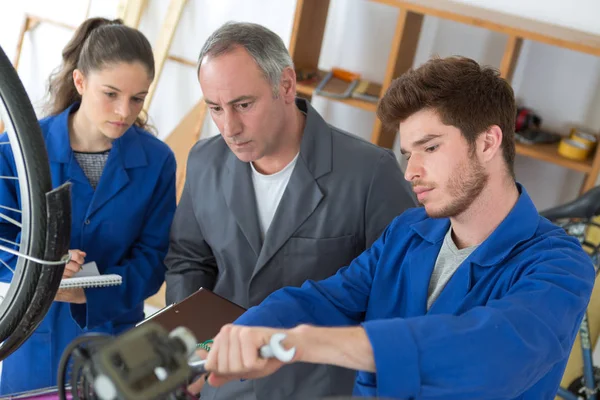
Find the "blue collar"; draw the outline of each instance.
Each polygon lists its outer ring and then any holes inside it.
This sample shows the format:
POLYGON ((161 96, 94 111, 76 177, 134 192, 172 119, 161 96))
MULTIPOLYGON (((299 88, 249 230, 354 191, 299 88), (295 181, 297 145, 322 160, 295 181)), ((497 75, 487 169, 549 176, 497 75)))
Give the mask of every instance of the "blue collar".
MULTIPOLYGON (((518 244, 531 238, 537 230, 540 218, 536 208, 524 187, 516 182, 520 195, 514 207, 500 224, 484 242, 480 244, 474 253, 470 256, 470 261, 481 266, 492 266, 501 263, 512 251, 518 244)), ((442 241, 450 226, 449 218, 427 218, 409 226, 425 240, 433 244, 442 241)))
MULTIPOLYGON (((79 103, 77 102, 70 106, 61 113, 51 118, 49 129, 44 134, 50 162, 69 163, 72 157, 72 150, 70 145, 68 119, 69 115, 74 112, 79 108, 79 103)), ((123 136, 113 142, 113 147, 120 155, 124 168, 133 168, 147 165, 147 157, 139 135, 144 131, 134 125, 127 130, 123 136)))

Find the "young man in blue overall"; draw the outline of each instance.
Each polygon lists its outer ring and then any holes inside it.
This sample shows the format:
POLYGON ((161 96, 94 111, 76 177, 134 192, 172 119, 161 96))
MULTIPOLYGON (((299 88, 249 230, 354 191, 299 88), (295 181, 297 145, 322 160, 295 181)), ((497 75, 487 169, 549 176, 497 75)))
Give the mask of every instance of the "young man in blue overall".
POLYGON ((513 166, 515 154, 514 129, 516 111, 514 94, 509 84, 495 71, 466 58, 434 59, 394 80, 378 107, 378 114, 382 121, 399 129, 402 153, 409 159, 405 174, 423 207, 406 211, 392 222, 374 244, 334 276, 320 281, 308 281, 300 288, 283 288, 243 315, 234 325, 225 326, 215 340, 207 360, 208 384, 218 387, 232 380, 253 379, 269 375, 284 365, 278 360, 260 358, 258 350, 278 331, 287 334, 282 346, 297 349, 292 361, 336 365, 358 370, 354 388, 355 395, 410 399, 546 399, 554 397, 592 290, 595 275, 593 265, 577 241, 539 215, 525 188, 515 181, 513 166))

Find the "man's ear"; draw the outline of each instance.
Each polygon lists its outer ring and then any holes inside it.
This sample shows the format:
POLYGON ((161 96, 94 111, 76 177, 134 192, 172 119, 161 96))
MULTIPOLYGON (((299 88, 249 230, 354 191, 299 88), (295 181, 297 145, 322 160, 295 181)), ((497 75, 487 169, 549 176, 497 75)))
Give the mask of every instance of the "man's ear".
POLYGON ((287 103, 294 102, 296 95, 296 74, 293 68, 287 66, 282 72, 281 76, 280 85, 281 94, 282 94, 286 102, 287 103))
POLYGON ((503 138, 503 133, 498 125, 493 125, 484 132, 479 136, 478 141, 478 146, 481 150, 480 155, 482 161, 488 161, 494 158, 497 153, 501 151, 502 142, 503 138))
POLYGON ((83 95, 84 90, 85 92, 86 80, 84 75, 80 70, 76 69, 73 72, 73 78, 74 84, 79 95, 83 95))

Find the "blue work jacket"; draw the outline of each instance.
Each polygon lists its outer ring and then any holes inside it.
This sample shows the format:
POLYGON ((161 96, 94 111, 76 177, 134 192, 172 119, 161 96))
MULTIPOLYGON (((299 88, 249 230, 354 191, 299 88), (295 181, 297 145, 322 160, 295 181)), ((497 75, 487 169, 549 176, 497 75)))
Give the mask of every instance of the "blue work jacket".
POLYGON ((552 399, 557 390, 577 331, 590 298, 595 276, 592 262, 577 241, 539 215, 526 191, 519 184, 520 196, 511 212, 487 239, 462 263, 431 307, 427 310, 428 286, 435 262, 450 224, 449 219, 430 219, 423 208, 412 209, 397 217, 371 247, 331 278, 318 282, 308 281, 300 288, 285 288, 274 293, 258 306, 251 309, 235 322, 241 325, 291 327, 301 324, 332 326, 363 325, 373 350, 376 373, 358 372, 354 390, 356 395, 403 399, 552 399))
MULTIPOLYGON (((144 318, 143 301, 158 291, 164 279, 165 267, 163 262, 168 246, 169 231, 176 205, 175 190, 175 175, 176 165, 173 153, 165 143, 147 132, 135 126, 128 129, 122 137, 114 141, 98 185, 95 191, 74 156, 69 140, 68 117, 79 106, 75 104, 61 114, 43 119, 40 123, 48 152, 53 188, 67 182, 72 182, 72 227, 70 248, 87 252, 85 262, 96 262, 100 274, 117 274, 123 277, 121 286, 84 289, 87 300, 86 304, 53 303, 47 315, 31 337, 13 354, 3 362, 0 390, 2 394, 56 385, 58 363, 67 344, 82 333, 91 331, 117 334, 133 326, 144 318)), ((0 181, 0 205, 20 208, 17 191, 13 182, 0 181)), ((16 175, 14 162, 9 146, 0 146, 0 175, 16 175)), ((0 237, 14 241, 19 233, 18 227, 3 220, 0 223, 0 237)), ((0 264, 0 281, 11 282, 12 273, 0 264)), ((4 252, 0 252, 4 261, 14 265, 17 259, 4 252)), ((4 133, 0 142, 9 141, 4 133)), ((14 218, 19 219, 19 214, 12 214, 14 218)))

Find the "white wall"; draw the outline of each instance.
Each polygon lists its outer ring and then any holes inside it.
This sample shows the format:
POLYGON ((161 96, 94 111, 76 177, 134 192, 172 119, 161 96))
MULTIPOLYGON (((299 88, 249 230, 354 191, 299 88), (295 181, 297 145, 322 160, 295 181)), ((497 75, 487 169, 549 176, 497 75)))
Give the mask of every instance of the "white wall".
MULTIPOLYGON (((582 125, 596 132, 600 131, 600 91, 600 62, 598 58, 537 43, 525 42, 513 81, 513 85, 519 101, 535 110, 542 116, 545 127, 564 132, 573 124, 582 125)), ((322 69, 337 66, 354 70, 375 81, 382 81, 398 12, 393 8, 364 0, 331 0, 330 8, 320 62, 322 69)), ((189 0, 176 33, 171 53, 194 61, 203 43, 211 31, 227 20, 243 20, 261 23, 275 31, 288 43, 290 38, 295 0, 189 0)), ((506 39, 503 35, 478 28, 426 17, 415 63, 420 64, 434 54, 445 55, 461 54, 495 66, 499 65, 506 39)), ((60 63, 60 51, 71 35, 71 31, 42 24, 36 31, 26 37, 20 62, 19 73, 37 110, 41 110, 48 73, 60 63)), ((149 113, 162 138, 166 136, 201 95, 194 68, 167 61, 149 113)), ((537 0, 459 0, 461 1, 600 34, 597 18, 600 13, 600 2, 596 0, 572 0, 566 13, 563 0, 547 0, 541 8, 537 0)), ((527 188, 539 208, 545 208, 576 197, 583 175, 554 165, 518 156, 516 163, 517 177, 527 188)), ((19 2, 0 0, 0 44, 12 59, 23 13, 27 11, 74 25, 82 22, 88 2, 81 0, 28 0, 19 2)), ((369 139, 375 114, 316 97, 312 102, 330 123, 369 139)), ((142 19, 140 28, 155 44, 168 4, 167 0, 150 0, 148 9, 142 19)), ((116 16, 118 0, 92 0, 91 15, 116 16)), ((214 124, 208 121, 203 135, 217 134, 214 124)))

